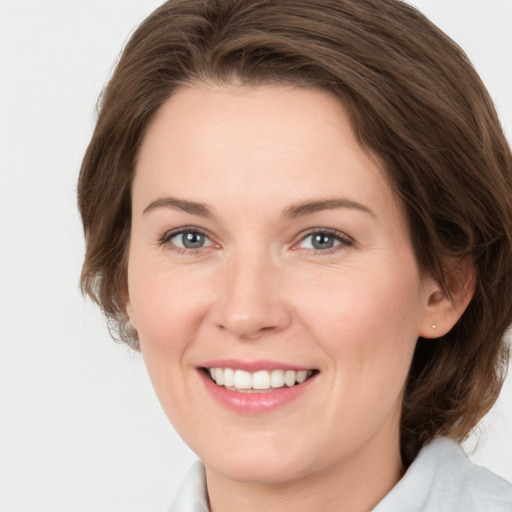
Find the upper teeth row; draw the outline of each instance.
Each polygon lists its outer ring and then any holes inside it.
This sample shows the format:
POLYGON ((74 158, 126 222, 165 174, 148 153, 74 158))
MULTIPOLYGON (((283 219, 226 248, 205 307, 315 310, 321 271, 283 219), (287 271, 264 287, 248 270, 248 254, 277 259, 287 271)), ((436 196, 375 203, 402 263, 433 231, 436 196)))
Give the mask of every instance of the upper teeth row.
POLYGON ((227 387, 233 387, 237 389, 254 389, 261 390, 286 386, 290 387, 298 383, 303 383, 311 372, 304 370, 297 371, 291 370, 274 370, 270 372, 265 370, 258 371, 253 373, 242 370, 236 370, 228 368, 209 368, 209 372, 212 379, 219 385, 223 385, 227 387))

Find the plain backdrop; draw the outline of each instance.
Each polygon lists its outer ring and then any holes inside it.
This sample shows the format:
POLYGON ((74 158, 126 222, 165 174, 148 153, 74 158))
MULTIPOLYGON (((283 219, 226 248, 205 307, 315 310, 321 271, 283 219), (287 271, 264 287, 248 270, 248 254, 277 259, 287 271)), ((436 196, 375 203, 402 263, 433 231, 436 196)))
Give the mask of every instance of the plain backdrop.
MULTIPOLYGON (((196 456, 177 437, 159 406, 139 356, 111 340, 100 313, 80 296, 78 282, 84 247, 76 205, 75 190, 80 161, 93 128, 95 102, 128 35, 161 1, 155 0, 0 0, 0 511, 165 511, 184 473, 196 456)), ((414 3, 466 50, 493 96, 510 139, 512 132, 512 0, 418 0, 414 3)), ((480 427, 480 437, 473 437, 466 446, 473 459, 512 481, 512 381, 508 379, 499 402, 480 427)))

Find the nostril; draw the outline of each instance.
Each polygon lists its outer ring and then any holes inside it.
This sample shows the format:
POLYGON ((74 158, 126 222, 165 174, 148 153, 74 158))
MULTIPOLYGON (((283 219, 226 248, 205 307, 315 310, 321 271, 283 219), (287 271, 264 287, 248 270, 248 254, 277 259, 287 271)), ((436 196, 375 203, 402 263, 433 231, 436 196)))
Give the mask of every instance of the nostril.
POLYGON ((284 297, 276 291, 271 289, 271 286, 260 283, 251 285, 252 279, 245 280, 242 275, 238 280, 226 286, 221 297, 213 304, 210 313, 210 317, 219 328, 230 333, 239 339, 253 340, 268 334, 281 331, 289 326, 291 321, 290 307, 284 297))
POLYGON ((253 317, 245 316, 247 317, 241 317, 229 319, 218 323, 217 325, 220 330, 227 331, 240 339, 249 340, 255 340, 260 338, 265 335, 280 331, 286 326, 282 325, 269 325, 270 322, 263 321, 255 316, 253 317))

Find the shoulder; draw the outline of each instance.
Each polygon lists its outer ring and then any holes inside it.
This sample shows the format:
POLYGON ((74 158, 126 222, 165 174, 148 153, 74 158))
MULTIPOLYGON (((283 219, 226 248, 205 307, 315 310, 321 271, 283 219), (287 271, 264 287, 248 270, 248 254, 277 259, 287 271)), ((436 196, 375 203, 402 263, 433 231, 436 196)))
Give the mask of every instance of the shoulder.
POLYGON ((438 438, 423 448, 402 479, 388 495, 375 507, 374 512, 454 512, 462 510, 466 512, 512 512, 512 485, 487 469, 472 463, 459 445, 448 438, 438 438))

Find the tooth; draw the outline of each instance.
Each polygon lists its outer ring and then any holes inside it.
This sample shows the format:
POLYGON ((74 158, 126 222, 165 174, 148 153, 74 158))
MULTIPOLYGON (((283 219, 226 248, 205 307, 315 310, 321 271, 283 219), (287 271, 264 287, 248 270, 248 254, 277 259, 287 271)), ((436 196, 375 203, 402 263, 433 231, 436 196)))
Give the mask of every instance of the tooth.
POLYGON ((224 383, 224 370, 221 368, 215 368, 215 380, 218 385, 223 385, 224 383))
POLYGON ((229 387, 233 387, 234 385, 234 370, 230 368, 225 368, 223 377, 224 381, 224 386, 229 387))
POLYGON ((255 372, 252 376, 252 388, 255 389, 261 390, 270 388, 270 375, 268 371, 261 371, 255 372))
POLYGON ((271 372, 270 379, 270 384, 272 388, 279 388, 284 386, 285 382, 285 378, 284 371, 282 370, 274 370, 271 372))
POLYGON ((236 370, 229 368, 209 368, 209 373, 211 377, 219 386, 234 387, 241 390, 248 390, 250 389, 263 390, 271 388, 280 388, 285 385, 291 387, 298 383, 302 383, 307 379, 310 372, 303 370, 298 371, 288 370, 274 370, 270 372, 263 370, 252 373, 242 370, 236 370))
POLYGON ((252 378, 250 373, 246 371, 240 370, 236 370, 234 374, 234 387, 238 389, 251 389, 252 385, 252 378))
POLYGON ((296 372, 292 370, 287 370, 285 373, 285 384, 289 387, 295 385, 296 379, 296 372))
POLYGON ((296 379, 298 383, 300 383, 304 382, 307 378, 307 371, 303 370, 304 371, 298 371, 296 375, 296 379))

